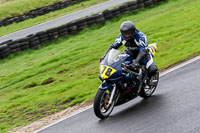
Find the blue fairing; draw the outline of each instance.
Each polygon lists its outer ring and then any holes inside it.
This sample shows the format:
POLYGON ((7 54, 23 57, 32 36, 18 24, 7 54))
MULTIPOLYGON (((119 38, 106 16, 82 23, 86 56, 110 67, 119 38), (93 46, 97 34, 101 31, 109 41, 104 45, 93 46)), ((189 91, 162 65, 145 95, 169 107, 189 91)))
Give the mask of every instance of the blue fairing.
POLYGON ((107 79, 106 80, 114 79, 118 77, 122 76, 122 69, 121 64, 124 62, 129 61, 131 64, 134 59, 132 56, 127 55, 127 56, 122 57, 116 62, 110 65, 108 65, 107 59, 105 57, 104 64, 100 64, 99 69, 99 76, 101 80, 101 72, 100 68, 101 70, 101 65, 107 65, 113 68, 118 71, 116 71, 116 72, 107 79))
POLYGON ((99 89, 106 90, 114 89, 113 88, 113 86, 112 85, 105 82, 103 83, 99 86, 99 89))
POLYGON ((122 76, 122 69, 121 64, 127 61, 131 62, 132 64, 133 58, 134 57, 129 56, 125 58, 120 60, 117 62, 109 66, 111 66, 111 67, 116 69, 118 71, 116 72, 111 76, 107 79, 111 79, 122 76))
POLYGON ((115 57, 114 62, 113 62, 110 64, 109 65, 108 56, 106 56, 104 60, 101 63, 99 67, 99 76, 102 81, 103 81, 101 78, 101 65, 106 65, 115 69, 117 71, 114 73, 109 77, 105 79, 104 78, 104 82, 99 86, 99 90, 100 89, 104 90, 113 89, 113 84, 118 84, 120 82, 125 83, 131 80, 130 77, 128 77, 124 75, 122 75, 122 69, 121 64, 128 61, 128 62, 133 63, 131 62, 135 59, 133 57, 126 53, 127 54, 123 53, 115 57))

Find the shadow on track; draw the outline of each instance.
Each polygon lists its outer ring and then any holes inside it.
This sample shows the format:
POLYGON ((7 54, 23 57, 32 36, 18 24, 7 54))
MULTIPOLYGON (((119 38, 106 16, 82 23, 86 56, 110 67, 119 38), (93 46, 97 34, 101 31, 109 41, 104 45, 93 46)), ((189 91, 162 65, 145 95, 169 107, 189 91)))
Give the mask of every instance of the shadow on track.
POLYGON ((147 99, 143 99, 139 100, 135 99, 127 103, 132 103, 134 104, 128 107, 127 108, 126 104, 120 105, 120 107, 123 107, 124 105, 124 109, 119 111, 117 109, 118 106, 114 108, 114 110, 112 114, 111 112, 111 116, 105 119, 99 120, 98 124, 102 123, 106 124, 107 123, 119 121, 127 119, 136 119, 140 117, 151 115, 159 112, 163 106, 164 102, 164 96, 162 95, 153 95, 153 96, 147 99), (140 102, 137 102, 138 101, 140 102))

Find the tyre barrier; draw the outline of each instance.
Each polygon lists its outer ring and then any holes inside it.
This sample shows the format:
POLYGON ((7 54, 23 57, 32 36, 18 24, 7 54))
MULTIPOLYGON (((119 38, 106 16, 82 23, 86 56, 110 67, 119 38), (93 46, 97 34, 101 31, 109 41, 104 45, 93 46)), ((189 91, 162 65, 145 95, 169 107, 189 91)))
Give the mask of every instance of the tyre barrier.
POLYGON ((121 15, 120 12, 120 8, 119 7, 115 7, 115 8, 111 10, 111 15, 112 13, 113 17, 119 17, 121 15))
POLYGON ((58 35, 61 37, 67 37, 69 35, 69 31, 68 30, 67 25, 63 25, 59 27, 58 28, 58 35))
POLYGON ((154 4, 153 5, 153 0, 145 0, 144 3, 144 8, 152 8, 154 4))
POLYGON ((129 10, 131 13, 136 13, 139 9, 137 2, 138 1, 131 1, 127 3, 129 10))
POLYGON ((32 49, 39 49, 40 47, 41 41, 40 43, 39 37, 33 34, 27 36, 27 40, 29 41, 29 47, 32 49))
POLYGON ((1 45, 0 46, 0 58, 5 58, 5 57, 9 56, 10 52, 10 50, 7 44, 3 44, 1 45))
POLYGON ((86 17, 86 21, 88 26, 94 25, 96 23, 95 18, 96 20, 96 15, 94 14, 95 15, 88 16, 86 17))
POLYGON ((108 10, 104 10, 102 13, 105 19, 105 20, 109 20, 113 18, 113 16, 110 10, 106 9, 108 10))
POLYGON ((76 24, 77 23, 75 19, 74 21, 69 22, 66 26, 70 35, 71 33, 73 35, 77 33, 78 32, 78 28, 76 24))
POLYGON ((0 27, 2 26, 6 26, 11 24, 15 22, 16 23, 26 20, 26 19, 35 18, 35 17, 43 15, 53 11, 59 10, 70 6, 84 1, 88 1, 86 0, 66 0, 64 1, 55 3, 51 5, 34 9, 22 15, 20 15, 12 17, 7 18, 0 20, 0 27))
POLYGON ((136 3, 137 1, 137 5, 139 9, 144 8, 144 4, 143 0, 137 0, 136 3))
POLYGON ((77 26, 77 30, 79 31, 87 27, 88 27, 88 26, 87 22, 85 18, 81 18, 83 19, 79 19, 75 21, 75 23, 77 26))
POLYGON ((105 19, 103 15, 103 13, 99 13, 98 15, 97 13, 95 20, 96 24, 105 24, 105 19))
POLYGON ((42 43, 50 42, 49 41, 49 39, 47 31, 43 31, 36 33, 37 38, 38 36, 38 40, 42 43))
POLYGON ((2 59, 10 55, 11 54, 15 54, 28 49, 38 49, 44 44, 50 44, 51 41, 56 40, 61 37, 66 37, 69 35, 73 35, 77 33, 85 28, 96 24, 100 24, 102 25, 106 22, 104 21, 110 20, 115 17, 119 17, 120 15, 130 13, 134 13, 138 11, 139 9, 144 8, 150 8, 162 1, 167 1, 165 0, 139 0, 135 1, 130 1, 123 4, 118 7, 112 8, 114 9, 107 9, 100 13, 95 14, 76 20, 74 20, 68 23, 45 31, 41 31, 35 34, 32 34, 25 37, 12 41, 14 40, 8 40, 4 42, 0 43, 0 59, 2 59))
POLYGON ((129 13, 129 8, 127 3, 125 3, 119 6, 120 12, 120 14, 125 14, 129 13))

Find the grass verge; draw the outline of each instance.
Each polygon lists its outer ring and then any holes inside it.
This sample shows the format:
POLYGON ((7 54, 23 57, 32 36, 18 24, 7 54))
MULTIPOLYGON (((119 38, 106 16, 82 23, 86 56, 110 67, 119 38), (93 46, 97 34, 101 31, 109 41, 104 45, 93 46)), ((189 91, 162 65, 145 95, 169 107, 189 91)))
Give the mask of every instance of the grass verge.
MULTIPOLYGON (((49 21, 62 16, 78 11, 79 11, 86 8, 102 3, 107 1, 109 0, 88 0, 88 1, 73 5, 63 9, 52 12, 49 13, 32 19, 28 19, 24 21, 18 23, 14 23, 7 26, 0 27, 0 37, 8 34, 11 33, 27 28, 31 27, 35 25, 49 21)), ((26 3, 23 5, 19 5, 23 7, 25 6, 26 7, 28 5, 25 5, 26 3)), ((15 11, 14 9, 10 8, 10 9, 15 11)), ((37 0, 38 4, 40 1, 37 0)), ((1 11, 1 6, 0 8, 0 13, 1 11)))
MULTIPOLYGON (((2 20, 2 19, 18 15, 21 15, 25 13, 30 11, 31 10, 46 6, 51 5, 57 2, 63 1, 65 0, 27 0, 29 1, 25 0, 0 0, 0 20, 2 20), (8 10, 9 9, 11 10, 8 10)), ((97 3, 101 1, 101 0, 100 1, 96 0, 93 0, 93 2, 97 2, 97 3)))
POLYGON ((47 115, 54 113, 81 102, 93 99, 100 83, 98 76, 99 59, 114 41, 119 32, 119 25, 125 20, 132 20, 141 31, 147 35, 149 43, 158 42, 158 51, 155 57, 154 61, 158 66, 160 70, 187 58, 200 53, 200 49, 199 45, 200 39, 200 15, 199 0, 168 0, 170 1, 152 9, 146 9, 134 15, 133 14, 125 15, 107 22, 104 26, 97 25, 84 30, 77 35, 55 41, 50 46, 44 46, 38 50, 31 50, 23 52, 16 56, 10 56, 9 58, 0 61, 0 115, 0 132, 5 132, 18 126, 27 124, 47 115))
POLYGON ((18 15, 21 15, 31 10, 42 7, 53 4, 57 2, 64 1, 62 0, 47 0, 49 1, 45 0, 0 0, 0 20, 2 20, 2 19, 18 15))

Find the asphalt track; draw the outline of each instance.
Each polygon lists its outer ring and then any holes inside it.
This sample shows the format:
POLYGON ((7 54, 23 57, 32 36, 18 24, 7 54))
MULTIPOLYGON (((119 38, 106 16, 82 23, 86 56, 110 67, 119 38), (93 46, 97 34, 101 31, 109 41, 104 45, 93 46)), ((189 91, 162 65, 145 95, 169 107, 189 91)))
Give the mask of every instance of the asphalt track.
POLYGON ((89 8, 84 9, 74 13, 67 15, 64 16, 47 22, 31 27, 26 29, 15 32, 4 36, 0 37, 0 43, 8 40, 13 39, 13 40, 25 37, 30 34, 32 34, 36 33, 40 31, 44 31, 44 30, 59 26, 63 24, 65 24, 73 20, 75 20, 84 17, 93 13, 97 13, 97 12, 101 11, 110 7, 112 7, 125 2, 130 1, 128 0, 110 0, 110 1, 97 5, 93 6, 89 8))
POLYGON ((173 71, 162 74, 158 87, 154 94, 151 98, 144 100, 139 97, 123 105, 116 107, 111 114, 111 116, 104 120, 100 120, 94 115, 92 107, 89 109, 82 112, 57 123, 46 128, 42 130, 38 131, 38 133, 128 133, 126 132, 135 133, 200 133, 200 68, 200 55, 196 60, 173 71))
MULTIPOLYGON (((91 108, 57 123, 37 132, 40 133, 127 133, 125 132, 137 133, 200 133, 200 66, 200 59, 197 60, 178 69, 169 73, 167 73, 160 77, 160 81, 157 89, 152 98, 144 100, 141 98, 137 98, 123 105, 116 107, 113 111, 110 117, 104 120, 100 120, 94 115, 92 107, 91 108)), ((48 22, 43 23, 8 35, 0 37, 0 42, 2 42, 11 39, 17 39, 25 36, 29 34, 33 34, 37 32, 61 25, 73 20, 89 15, 89 14, 98 12, 102 10, 119 4, 129 0, 112 0, 102 4, 67 15, 48 22)))

